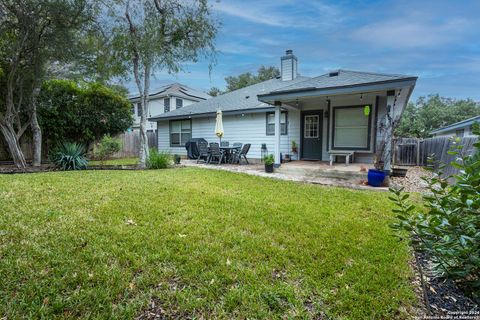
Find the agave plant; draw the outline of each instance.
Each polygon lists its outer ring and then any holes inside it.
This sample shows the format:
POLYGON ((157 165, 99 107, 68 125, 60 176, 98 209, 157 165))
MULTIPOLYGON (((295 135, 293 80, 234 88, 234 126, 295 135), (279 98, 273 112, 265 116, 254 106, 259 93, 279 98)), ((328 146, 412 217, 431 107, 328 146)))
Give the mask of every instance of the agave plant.
POLYGON ((63 170, 77 170, 86 169, 88 162, 85 156, 86 150, 84 146, 80 144, 74 143, 63 142, 56 147, 51 154, 50 159, 55 165, 63 170))

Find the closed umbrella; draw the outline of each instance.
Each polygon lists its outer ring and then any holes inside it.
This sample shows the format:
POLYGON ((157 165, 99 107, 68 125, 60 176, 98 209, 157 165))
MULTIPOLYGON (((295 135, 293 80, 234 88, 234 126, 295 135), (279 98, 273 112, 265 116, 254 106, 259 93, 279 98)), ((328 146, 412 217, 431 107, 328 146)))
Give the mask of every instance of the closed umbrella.
POLYGON ((220 144, 221 142, 221 138, 223 137, 224 133, 222 116, 222 112, 223 111, 219 110, 217 112, 216 118, 215 135, 220 138, 220 144))

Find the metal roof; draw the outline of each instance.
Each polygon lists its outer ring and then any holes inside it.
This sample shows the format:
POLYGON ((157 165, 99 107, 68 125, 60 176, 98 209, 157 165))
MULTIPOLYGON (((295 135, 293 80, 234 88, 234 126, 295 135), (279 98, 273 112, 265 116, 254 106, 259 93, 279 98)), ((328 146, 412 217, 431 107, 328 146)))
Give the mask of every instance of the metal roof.
POLYGON ((480 122, 480 116, 476 116, 476 117, 471 118, 443 127, 432 131, 431 134, 435 134, 440 133, 447 131, 454 130, 470 126, 476 122, 480 122))

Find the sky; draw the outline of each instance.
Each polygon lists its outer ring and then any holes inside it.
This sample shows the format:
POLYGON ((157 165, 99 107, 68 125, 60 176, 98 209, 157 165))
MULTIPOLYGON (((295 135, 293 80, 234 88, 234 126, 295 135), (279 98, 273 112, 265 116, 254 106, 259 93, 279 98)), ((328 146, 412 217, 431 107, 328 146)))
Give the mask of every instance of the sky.
MULTIPOLYGON (((436 93, 446 97, 459 98, 472 98, 480 102, 480 0, 376 1, 271 0, 249 0, 235 1, 224 0, 212 2, 214 16, 222 23, 215 43, 218 51, 213 69, 209 72, 209 60, 184 64, 184 71, 174 75, 158 71, 152 81, 152 88, 173 82, 178 82, 205 91, 212 87, 225 88, 225 77, 250 71, 255 72, 262 65, 279 67, 281 57, 287 49, 292 49, 298 60, 299 74, 306 76, 318 76, 334 69, 341 69, 414 75, 419 77, 412 99, 436 93)), ((129 89, 136 90, 132 83, 127 83, 129 89)))

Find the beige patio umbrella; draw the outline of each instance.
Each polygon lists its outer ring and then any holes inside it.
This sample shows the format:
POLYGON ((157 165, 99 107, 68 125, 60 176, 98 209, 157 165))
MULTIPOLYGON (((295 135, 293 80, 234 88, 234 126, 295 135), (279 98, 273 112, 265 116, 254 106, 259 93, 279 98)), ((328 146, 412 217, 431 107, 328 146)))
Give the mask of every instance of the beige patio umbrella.
POLYGON ((222 111, 220 110, 218 110, 216 114, 216 122, 215 131, 215 135, 220 138, 220 143, 221 145, 221 140, 224 134, 223 124, 222 111))

